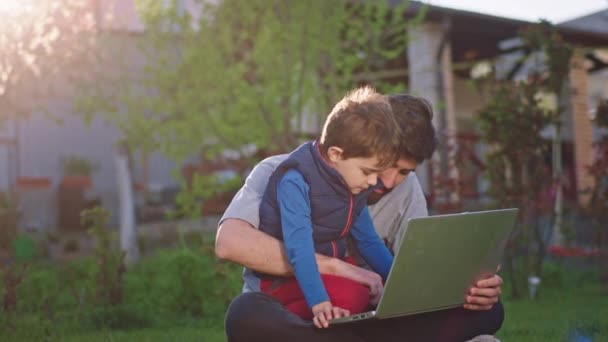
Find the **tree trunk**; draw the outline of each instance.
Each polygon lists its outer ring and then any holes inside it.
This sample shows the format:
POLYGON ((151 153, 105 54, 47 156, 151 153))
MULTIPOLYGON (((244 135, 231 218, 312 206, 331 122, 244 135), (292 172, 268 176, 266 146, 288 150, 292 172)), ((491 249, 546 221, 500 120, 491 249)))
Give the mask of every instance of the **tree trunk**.
POLYGON ((115 158, 115 163, 117 179, 119 199, 120 235, 120 248, 125 254, 125 262, 128 266, 139 259, 139 252, 137 242, 137 237, 134 212, 135 214, 134 205, 133 190, 129 165, 128 152, 124 146, 120 146, 116 149, 115 158))
POLYGON ((554 217, 555 223, 554 227, 553 244, 560 245, 564 245, 565 242, 562 230, 563 204, 562 181, 562 169, 561 128, 561 122, 555 122, 555 129, 552 143, 553 163, 553 177, 556 194, 554 205, 554 217))

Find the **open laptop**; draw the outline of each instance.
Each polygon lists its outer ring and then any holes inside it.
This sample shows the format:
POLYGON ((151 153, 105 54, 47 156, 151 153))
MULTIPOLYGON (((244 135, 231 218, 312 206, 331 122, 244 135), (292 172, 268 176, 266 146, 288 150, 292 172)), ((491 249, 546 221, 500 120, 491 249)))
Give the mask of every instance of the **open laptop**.
POLYGON ((516 221, 518 209, 506 209, 433 216, 411 219, 406 222, 405 233, 398 250, 376 310, 331 320, 329 325, 353 322, 366 319, 381 319, 433 311, 461 306, 467 291, 476 281, 494 274, 502 259, 504 248, 516 221))

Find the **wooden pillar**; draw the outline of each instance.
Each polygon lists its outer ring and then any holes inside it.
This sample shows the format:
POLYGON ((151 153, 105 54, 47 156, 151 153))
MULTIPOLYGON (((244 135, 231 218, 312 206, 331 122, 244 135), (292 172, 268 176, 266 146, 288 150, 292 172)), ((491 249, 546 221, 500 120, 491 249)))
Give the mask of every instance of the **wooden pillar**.
POLYGON ((434 111, 433 123, 441 140, 441 144, 431 160, 432 168, 426 162, 418 168, 417 174, 421 182, 424 191, 432 196, 436 206, 449 207, 459 201, 458 189, 437 188, 434 184, 440 179, 448 178, 457 186, 459 176, 454 157, 457 130, 454 105, 451 45, 446 34, 449 24, 449 20, 442 23, 432 22, 425 22, 408 30, 409 92, 423 97, 432 103, 434 111))
POLYGON ((581 191, 588 189, 594 186, 594 181, 587 171, 587 166, 591 165, 593 161, 592 132, 592 122, 589 113, 588 74, 584 61, 584 57, 579 54, 575 54, 571 61, 571 67, 569 75, 569 79, 571 94, 571 108, 574 150, 574 156, 576 180, 576 187, 579 193, 578 198, 579 204, 586 205, 589 200, 589 194, 582 194, 581 191))

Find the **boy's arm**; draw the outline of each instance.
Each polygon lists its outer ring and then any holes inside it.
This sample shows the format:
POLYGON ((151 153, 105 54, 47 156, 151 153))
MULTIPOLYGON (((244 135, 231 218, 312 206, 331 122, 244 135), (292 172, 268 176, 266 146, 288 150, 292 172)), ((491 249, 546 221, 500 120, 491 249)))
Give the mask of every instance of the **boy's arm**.
POLYGON ((353 224, 351 232, 361 255, 365 260, 367 264, 385 280, 388 276, 393 260, 393 256, 375 231, 373 223, 367 207, 364 207, 353 224))
POLYGON ((328 301, 329 297, 325 289, 315 258, 315 250, 311 217, 311 208, 308 193, 309 187, 300 173, 294 170, 288 170, 277 185, 277 198, 280 211, 280 216, 284 243, 287 257, 293 268, 295 277, 309 306, 312 307, 322 302, 328 301))

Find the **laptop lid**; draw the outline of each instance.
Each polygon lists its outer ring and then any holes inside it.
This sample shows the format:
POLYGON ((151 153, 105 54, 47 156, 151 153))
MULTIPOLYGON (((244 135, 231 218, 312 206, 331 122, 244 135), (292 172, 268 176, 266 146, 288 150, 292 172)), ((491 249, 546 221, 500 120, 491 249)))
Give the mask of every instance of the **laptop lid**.
POLYGON ((516 221, 518 209, 507 209, 433 216, 411 219, 406 222, 405 233, 387 280, 383 294, 376 310, 376 317, 381 319, 461 306, 468 288, 477 280, 494 274, 502 259, 504 248, 516 221))

